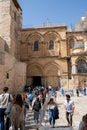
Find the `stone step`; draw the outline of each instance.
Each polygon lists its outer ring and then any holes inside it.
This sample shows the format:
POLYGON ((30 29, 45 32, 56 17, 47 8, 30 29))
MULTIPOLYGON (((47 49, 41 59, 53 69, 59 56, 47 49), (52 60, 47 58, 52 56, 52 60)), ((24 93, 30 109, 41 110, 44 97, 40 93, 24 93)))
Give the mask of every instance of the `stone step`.
POLYGON ((60 126, 52 128, 51 129, 49 125, 46 125, 42 127, 42 130, 75 130, 73 128, 65 126, 60 126))
POLYGON ((49 130, 74 130, 71 128, 52 128, 49 130))
POLYGON ((34 120, 30 121, 26 121, 25 125, 26 124, 30 124, 34 123, 34 120))
POLYGON ((25 128, 28 129, 26 128, 31 129, 35 129, 40 128, 41 125, 39 124, 34 124, 36 123, 32 124, 28 124, 28 126, 26 123, 25 128))

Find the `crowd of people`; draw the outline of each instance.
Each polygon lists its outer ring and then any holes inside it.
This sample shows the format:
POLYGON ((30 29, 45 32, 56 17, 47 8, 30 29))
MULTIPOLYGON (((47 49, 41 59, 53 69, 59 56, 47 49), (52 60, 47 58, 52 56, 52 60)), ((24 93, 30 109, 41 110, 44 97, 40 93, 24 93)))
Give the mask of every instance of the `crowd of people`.
POLYGON ((3 93, 0 96, 0 130, 9 130, 11 126, 11 129, 14 130, 18 130, 19 127, 21 129, 19 130, 24 130, 24 119, 26 115, 26 113, 31 107, 34 112, 34 119, 38 121, 39 115, 39 110, 40 110, 42 105, 44 104, 46 96, 46 91, 45 89, 41 89, 36 91, 36 90, 31 91, 28 93, 17 94, 13 95, 8 93, 9 88, 8 87, 4 87, 3 89, 3 93), (32 103, 34 99, 34 103, 32 105, 32 103))
POLYGON ((24 125, 24 108, 22 96, 21 94, 17 94, 16 96, 8 93, 9 88, 8 87, 4 87, 3 90, 3 92, 0 96, 0 130, 9 130, 10 126, 12 126, 12 130, 18 130, 19 127, 21 129, 19 130, 23 130, 24 128, 23 123, 24 125))
MULTIPOLYGON (((3 89, 3 93, 0 96, 0 130, 9 130, 10 126, 12 129, 13 130, 18 130, 19 127, 21 129, 19 130, 24 130, 24 120, 27 115, 26 113, 30 108, 33 112, 34 110, 34 120, 37 125, 39 123, 39 119, 40 111, 44 104, 46 99, 46 95, 51 93, 51 95, 49 101, 47 103, 48 108, 49 112, 49 121, 50 127, 55 127, 55 122, 58 118, 59 120, 59 110, 58 105, 56 101, 57 95, 55 90, 50 86, 50 87, 46 89, 47 88, 40 87, 42 88, 36 88, 31 91, 29 88, 29 92, 20 94, 13 95, 8 93, 9 88, 8 87, 4 87, 3 89)), ((66 94, 66 100, 64 102, 64 106, 66 115, 66 119, 69 127, 72 127, 73 120, 73 116, 75 107, 74 101, 72 100, 70 95, 68 94, 66 94)), ((81 122, 79 126, 79 130, 87 130, 87 114, 85 115, 84 115, 81 122)))

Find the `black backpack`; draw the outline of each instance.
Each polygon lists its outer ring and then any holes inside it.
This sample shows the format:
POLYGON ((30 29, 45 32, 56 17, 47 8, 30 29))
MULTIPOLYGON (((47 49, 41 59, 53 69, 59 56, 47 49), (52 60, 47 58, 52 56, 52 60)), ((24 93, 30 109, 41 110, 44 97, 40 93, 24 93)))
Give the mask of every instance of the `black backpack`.
POLYGON ((38 101, 36 100, 34 104, 33 108, 35 111, 39 111, 41 109, 41 105, 40 101, 38 101))
POLYGON ((55 106, 53 112, 53 118, 55 119, 59 119, 59 111, 57 106, 55 106))

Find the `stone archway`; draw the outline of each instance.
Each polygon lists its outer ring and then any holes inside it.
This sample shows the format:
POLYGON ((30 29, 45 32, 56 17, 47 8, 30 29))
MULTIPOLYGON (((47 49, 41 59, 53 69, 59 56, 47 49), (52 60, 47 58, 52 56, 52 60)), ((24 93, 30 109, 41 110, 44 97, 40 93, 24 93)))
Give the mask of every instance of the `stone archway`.
POLYGON ((53 63, 48 63, 47 65, 46 63, 45 69, 46 83, 47 86, 51 85, 56 88, 60 85, 60 76, 61 72, 60 69, 59 69, 57 64, 53 63))
POLYGON ((30 86, 30 85, 35 86, 39 86, 43 85, 43 79, 42 81, 43 77, 43 73, 41 65, 33 63, 33 64, 28 65, 27 74, 27 85, 30 86))

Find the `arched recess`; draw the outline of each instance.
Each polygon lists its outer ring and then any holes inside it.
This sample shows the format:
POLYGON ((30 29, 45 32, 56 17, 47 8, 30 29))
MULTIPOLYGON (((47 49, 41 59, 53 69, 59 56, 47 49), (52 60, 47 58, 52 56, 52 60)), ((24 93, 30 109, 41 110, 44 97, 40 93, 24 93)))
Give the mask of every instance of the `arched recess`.
POLYGON ((85 57, 81 56, 79 57, 75 60, 75 64, 77 65, 79 60, 82 59, 86 61, 87 63, 87 58, 84 56, 85 57))
POLYGON ((59 69, 59 65, 58 65, 54 63, 47 63, 45 66, 44 72, 46 79, 45 78, 46 84, 47 86, 52 85, 52 86, 57 88, 60 84, 60 76, 62 72, 62 69, 60 69, 61 67, 59 69))
POLYGON ((61 36, 55 31, 47 31, 44 35, 45 51, 45 55, 50 56, 59 56, 60 54, 61 46, 61 42, 60 44, 61 40, 61 36), (51 40, 53 42, 53 46, 51 50, 50 48, 50 44, 51 40))
POLYGON ((44 41, 48 42, 50 40, 60 41, 61 40, 61 36, 55 31, 47 31, 44 35, 44 41))
POLYGON ((57 64, 52 62, 50 62, 46 64, 44 68, 44 74, 49 76, 50 75, 55 75, 60 76, 63 72, 63 71, 60 65, 57 64))
POLYGON ((71 38, 72 39, 73 39, 75 43, 77 40, 77 38, 73 35, 72 35, 67 38, 68 45, 71 38))
POLYGON ((37 58, 40 54, 42 57, 43 53, 43 37, 40 33, 36 32, 32 33, 31 33, 28 38, 27 41, 28 45, 27 43, 28 47, 28 54, 29 56, 33 56, 36 57, 37 55, 37 58), (36 49, 35 45, 36 41, 38 44, 38 48, 36 49))
POLYGON ((29 65, 28 64, 27 71, 27 85, 29 85, 38 86, 43 84, 43 69, 41 65, 37 63, 33 63, 29 65))
POLYGON ((27 39, 28 42, 30 43, 34 43, 34 41, 37 41, 42 42, 43 41, 43 37, 42 34, 38 33, 39 32, 35 32, 31 34, 30 34, 28 38, 27 39))
POLYGON ((72 53, 71 49, 72 50, 74 46, 74 44, 75 44, 77 40, 75 36, 72 35, 67 38, 67 42, 68 54, 72 53))
POLYGON ((27 70, 27 75, 30 76, 42 76, 43 74, 43 69, 41 65, 37 63, 33 63, 33 64, 28 65, 27 70))
POLYGON ((84 57, 80 57, 76 60, 76 64, 77 68, 76 66, 77 70, 77 73, 80 74, 87 74, 87 59, 84 57))
MULTIPOLYGON (((74 83, 76 85, 77 88, 77 85, 76 84, 78 84, 78 86, 79 88, 83 88, 85 83, 83 82, 86 81, 86 85, 87 85, 87 73, 86 73, 87 72, 87 69, 84 71, 84 68, 83 65, 81 65, 81 71, 78 72, 78 64, 80 60, 82 60, 85 61, 85 63, 87 63, 87 58, 85 56, 81 56, 76 58, 74 62, 75 64, 74 65, 75 65, 75 71, 76 71, 75 75, 73 75, 74 76, 74 80, 76 83, 74 83), (77 80, 75 76, 77 76, 77 80), (85 72, 85 73, 84 73, 85 72)), ((86 66, 85 68, 87 68, 86 66)))

